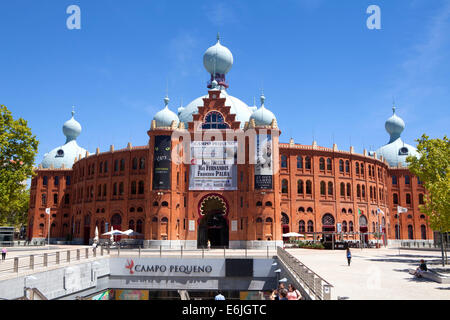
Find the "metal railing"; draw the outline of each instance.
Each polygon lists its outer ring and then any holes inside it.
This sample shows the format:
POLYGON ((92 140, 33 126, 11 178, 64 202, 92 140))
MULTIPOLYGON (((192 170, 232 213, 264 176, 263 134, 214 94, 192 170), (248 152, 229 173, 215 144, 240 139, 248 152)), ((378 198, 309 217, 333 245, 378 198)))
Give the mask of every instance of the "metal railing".
POLYGON ((86 248, 69 250, 51 251, 45 253, 26 255, 6 259, 1 261, 0 266, 0 276, 8 275, 12 273, 17 274, 21 272, 26 272, 34 270, 40 270, 68 263, 77 262, 84 260, 101 256, 105 256, 110 254, 109 248, 98 247, 94 250, 88 247, 86 248))
POLYGON ((278 246, 277 250, 277 254, 280 260, 287 266, 289 270, 297 279, 304 287, 308 288, 309 292, 314 296, 315 300, 331 300, 331 291, 332 285, 306 266, 296 258, 289 253, 285 250, 278 246))
MULTIPOLYGON (((415 241, 402 241, 400 240, 401 247, 404 248, 420 248, 437 249, 441 249, 441 245, 436 243, 427 242, 415 241)), ((448 250, 449 248, 450 250, 450 243, 444 243, 444 249, 448 250)))

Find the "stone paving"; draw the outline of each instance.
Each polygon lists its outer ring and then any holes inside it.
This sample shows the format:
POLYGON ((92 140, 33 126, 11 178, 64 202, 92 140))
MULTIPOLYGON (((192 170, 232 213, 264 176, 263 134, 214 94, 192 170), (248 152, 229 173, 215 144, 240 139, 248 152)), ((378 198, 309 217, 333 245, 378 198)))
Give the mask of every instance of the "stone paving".
POLYGON ((429 268, 442 268, 440 252, 434 251, 400 250, 400 255, 398 248, 383 248, 379 249, 351 249, 352 255, 352 260, 350 268, 347 264, 346 254, 345 250, 288 249, 287 251, 316 273, 334 286, 331 292, 333 300, 340 298, 356 300, 415 300, 419 299, 450 300, 450 284, 443 284, 423 279, 417 279, 408 273, 408 269, 416 269, 420 263, 420 259, 425 259, 429 268))

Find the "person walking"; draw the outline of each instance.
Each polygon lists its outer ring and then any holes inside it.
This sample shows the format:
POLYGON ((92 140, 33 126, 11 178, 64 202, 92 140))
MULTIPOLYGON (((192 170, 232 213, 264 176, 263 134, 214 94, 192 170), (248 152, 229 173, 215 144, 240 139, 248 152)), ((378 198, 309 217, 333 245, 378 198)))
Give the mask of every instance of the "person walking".
POLYGON ((299 291, 291 284, 289 284, 288 289, 288 291, 287 296, 288 300, 301 300, 302 297, 299 291))
POLYGON ((351 257, 351 253, 349 247, 347 247, 346 253, 348 264, 348 266, 350 266, 352 255, 351 257))
POLYGON ((4 248, 2 250, 2 260, 5 260, 6 258, 7 250, 8 249, 4 248))
POLYGON ((207 247, 209 251, 211 248, 211 243, 209 239, 207 242, 207 247))

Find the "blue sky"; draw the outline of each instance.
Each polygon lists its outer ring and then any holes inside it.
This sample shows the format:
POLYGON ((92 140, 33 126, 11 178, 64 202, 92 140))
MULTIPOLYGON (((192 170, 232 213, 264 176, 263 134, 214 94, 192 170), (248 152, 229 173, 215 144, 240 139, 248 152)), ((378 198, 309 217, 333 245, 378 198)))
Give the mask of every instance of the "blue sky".
POLYGON ((229 48, 234 56, 234 65, 227 77, 230 86, 229 93, 252 105, 255 96, 258 104, 262 86, 266 97, 266 106, 275 113, 282 132, 281 141, 288 142, 292 136, 297 143, 312 144, 313 136, 320 146, 331 147, 334 140, 340 149, 349 150, 350 142, 359 153, 365 148, 373 150, 389 141, 383 124, 390 116, 393 96, 396 102, 398 113, 405 121, 406 129, 402 136, 410 144, 425 132, 433 138, 447 135, 450 122, 450 1, 436 0, 349 0, 345 1, 317 0, 252 1, 248 0, 207 1, 39 0, 0 0, 0 103, 8 106, 15 116, 25 118, 40 141, 36 163, 40 163, 45 153, 65 142, 61 127, 70 117, 72 105, 76 105, 76 118, 84 127, 77 143, 93 153, 97 147, 106 152, 113 143, 116 149, 123 148, 130 142, 134 145, 145 145, 148 141, 147 132, 154 114, 162 108, 168 82, 171 110, 176 111, 182 99, 184 105, 206 93, 206 81, 210 79, 202 64, 203 52, 215 42, 217 32, 221 33, 221 43, 229 48), (66 26, 66 9, 71 3, 81 7, 81 30, 68 30, 66 26), (381 8, 381 30, 368 30, 366 8, 373 3, 381 8))

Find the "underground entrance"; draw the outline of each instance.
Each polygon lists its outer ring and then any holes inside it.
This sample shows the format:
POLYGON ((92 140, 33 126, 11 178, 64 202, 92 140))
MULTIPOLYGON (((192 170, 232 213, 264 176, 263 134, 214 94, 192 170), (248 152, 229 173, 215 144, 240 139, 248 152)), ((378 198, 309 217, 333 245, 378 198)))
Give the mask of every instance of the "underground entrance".
POLYGON ((228 222, 226 218, 227 212, 227 205, 224 199, 219 196, 208 196, 203 199, 200 204, 200 214, 202 217, 199 221, 197 240, 197 244, 198 248, 206 248, 209 240, 211 244, 211 248, 228 248, 229 242, 229 231, 228 222))

